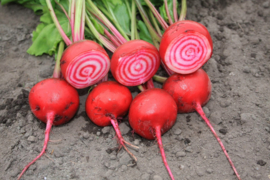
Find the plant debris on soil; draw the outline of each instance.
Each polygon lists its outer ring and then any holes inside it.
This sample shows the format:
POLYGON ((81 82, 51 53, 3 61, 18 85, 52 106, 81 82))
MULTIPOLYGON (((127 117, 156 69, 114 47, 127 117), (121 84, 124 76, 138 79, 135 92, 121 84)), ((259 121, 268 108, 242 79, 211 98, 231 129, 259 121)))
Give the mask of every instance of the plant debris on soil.
MULTIPOLYGON (((203 108, 207 116, 216 130, 243 180, 265 180, 270 179, 270 56, 270 0, 208 0, 202 1, 188 0, 187 19, 198 21, 207 27, 213 40, 214 47, 213 56, 203 68, 208 74, 212 83, 212 95, 210 100, 203 108)), ((0 138, 0 179, 16 179, 23 167, 41 151, 44 138, 45 124, 36 119, 30 110, 28 103, 28 94, 32 86, 38 82, 51 76, 54 66, 54 57, 46 55, 35 57, 25 53, 31 44, 31 33, 39 22, 39 17, 30 10, 16 4, 0 6, 0 138)), ((29 168, 22 179, 42 179, 53 180, 57 179, 106 180, 165 180, 169 179, 168 173, 164 167, 158 150, 156 141, 145 140, 132 132, 126 117, 119 124, 123 137, 141 149, 137 151, 130 149, 138 159, 137 165, 129 166, 133 163, 130 156, 123 150, 118 151, 113 127, 99 127, 93 124, 86 115, 84 105, 87 95, 87 91, 80 90, 80 109, 72 121, 62 126, 53 129, 50 137, 51 141, 44 156, 29 168)), ((168 163, 174 175, 177 180, 231 180, 237 179, 221 149, 210 130, 196 112, 187 114, 178 114, 176 124, 162 137, 168 163)), ((135 88, 130 88, 134 97, 140 92, 135 88)), ((161 68, 157 74, 165 74, 161 68)), ((161 84, 155 83, 155 87, 161 87, 161 84)))

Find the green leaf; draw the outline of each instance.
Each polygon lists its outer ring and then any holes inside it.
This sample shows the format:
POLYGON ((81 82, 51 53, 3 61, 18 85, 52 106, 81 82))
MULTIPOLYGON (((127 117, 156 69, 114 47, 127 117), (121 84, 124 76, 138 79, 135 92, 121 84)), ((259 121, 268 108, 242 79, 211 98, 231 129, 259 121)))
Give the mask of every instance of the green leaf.
MULTIPOLYGON (((58 43, 62 40, 62 38, 56 27, 53 23, 47 25, 44 23, 38 25, 35 32, 33 32, 33 43, 29 49, 27 51, 29 54, 37 56, 41 55, 45 53, 52 55, 57 51, 57 47, 58 43)), ((69 31, 69 22, 64 22, 66 23, 62 23, 61 25, 66 34, 68 35, 72 34, 69 31)))
MULTIPOLYGON (((48 8, 45 8, 44 10, 44 14, 40 17, 40 21, 44 23, 51 24, 49 23, 53 23, 53 21, 49 12, 48 8)), ((64 22, 67 22, 68 20, 68 19, 62 11, 63 10, 58 10, 56 9, 54 10, 58 20, 60 24, 64 22)))
POLYGON ((122 28, 125 32, 126 34, 130 34, 130 28, 131 24, 130 26, 131 21, 130 17, 128 13, 128 10, 125 4, 119 4, 118 6, 117 4, 113 10, 115 16, 118 22, 122 28))
POLYGON ((128 38, 128 34, 129 36, 131 32, 130 25, 131 21, 128 10, 127 5, 124 1, 127 1, 125 0, 103 0, 99 1, 95 0, 96 4, 98 4, 99 9, 103 12, 116 28, 127 40, 128 38))
MULTIPOLYGON (((33 42, 31 46, 27 51, 29 54, 37 56, 46 53, 50 55, 54 54, 55 53, 57 49, 57 45, 62 39, 62 38, 55 25, 47 8, 44 8, 44 14, 40 17, 40 21, 43 22, 37 26, 36 31, 33 32, 33 36, 32 40, 33 42)), ((67 18, 64 13, 60 10, 55 9, 55 13, 59 21, 59 22, 67 36, 71 36, 71 32, 68 19, 67 18)))
POLYGON ((1 5, 3 5, 7 4, 11 2, 16 2, 16 0, 2 0, 1 3, 1 5))
POLYGON ((40 14, 41 14, 44 6, 45 5, 41 4, 40 0, 2 0, 1 3, 1 5, 4 5, 8 3, 14 2, 20 4, 21 4, 27 8, 32 9, 35 13, 40 14))
POLYGON ((138 25, 140 39, 144 40, 152 44, 153 44, 153 42, 150 34, 147 27, 143 21, 139 20, 137 25, 138 25))
MULTIPOLYGON (((40 0, 40 4, 44 6, 47 6, 46 0, 40 0)), ((50 0, 53 8, 55 8, 55 1, 54 0, 50 0)))
MULTIPOLYGON (((57 53, 57 46, 60 41, 62 41, 62 38, 55 25, 51 17, 49 10, 48 11, 46 0, 2 0, 1 3, 3 5, 11 2, 15 2, 33 10, 36 13, 42 14, 40 18, 40 20, 41 24, 38 25, 33 33, 32 41, 33 41, 32 45, 31 46, 27 51, 29 54, 37 56, 46 53, 50 55, 57 53)), ((71 32, 68 19, 64 13, 59 5, 55 3, 55 1, 59 3, 63 6, 66 11, 68 11, 69 5, 69 0, 50 0, 54 9, 56 15, 59 22, 67 36, 71 36, 71 32)))
POLYGON ((42 14, 44 6, 43 6, 39 4, 30 3, 26 3, 24 6, 27 8, 31 9, 37 14, 42 14))
MULTIPOLYGON (((69 0, 58 0, 59 4, 61 4, 68 13, 69 10, 69 0)), ((62 11, 58 5, 56 5, 56 7, 57 9, 62 11)))

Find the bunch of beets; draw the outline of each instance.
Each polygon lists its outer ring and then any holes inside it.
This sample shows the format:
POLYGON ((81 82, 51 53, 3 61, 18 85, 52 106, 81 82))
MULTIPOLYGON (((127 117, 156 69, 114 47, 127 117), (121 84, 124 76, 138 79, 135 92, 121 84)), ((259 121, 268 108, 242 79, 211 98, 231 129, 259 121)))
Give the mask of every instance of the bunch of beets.
POLYGON ((211 94, 211 82, 206 72, 201 67, 212 57, 213 45, 211 37, 206 27, 196 21, 185 20, 187 7, 186 1, 182 0, 180 14, 178 8, 177 0, 164 0, 164 4, 157 10, 150 0, 134 0, 124 3, 129 13, 122 16, 129 16, 131 26, 128 33, 123 28, 112 13, 111 8, 114 4, 106 1, 78 0, 70 0, 68 13, 60 3, 55 4, 61 8, 67 17, 71 31, 70 37, 65 33, 60 24, 51 1, 45 0, 52 19, 61 36, 63 41, 59 43, 57 57, 53 76, 38 83, 31 89, 29 96, 29 104, 34 115, 40 120, 47 124, 45 134, 44 146, 40 154, 24 168, 18 179, 20 179, 29 166, 45 153, 52 125, 61 125, 72 119, 79 107, 79 97, 77 89, 92 88, 86 100, 85 105, 87 116, 98 126, 114 126, 119 146, 124 148, 137 163, 137 159, 126 146, 137 148, 122 137, 118 124, 118 119, 128 114, 129 124, 134 131, 145 139, 157 139, 163 161, 170 177, 174 179, 165 156, 161 136, 172 128, 177 118, 177 113, 186 113, 197 111, 209 127, 219 143, 238 179, 241 179, 220 139, 202 110, 202 106, 209 101, 211 94), (141 92, 133 99, 130 91, 126 86, 137 86, 141 92), (155 75, 161 65, 170 77, 167 78, 155 75), (144 40, 142 32, 142 24, 150 35, 151 43, 144 40), (162 89, 154 87, 153 79, 163 84, 162 89), (85 38, 85 32, 90 32, 96 41, 85 38), (115 80, 109 82, 107 73, 111 73, 115 80), (111 58, 106 52, 110 50, 113 54, 111 58), (103 2, 104 7, 100 6, 103 2), (167 5, 172 4, 171 8, 167 5), (67 47, 65 49, 64 41, 67 47))

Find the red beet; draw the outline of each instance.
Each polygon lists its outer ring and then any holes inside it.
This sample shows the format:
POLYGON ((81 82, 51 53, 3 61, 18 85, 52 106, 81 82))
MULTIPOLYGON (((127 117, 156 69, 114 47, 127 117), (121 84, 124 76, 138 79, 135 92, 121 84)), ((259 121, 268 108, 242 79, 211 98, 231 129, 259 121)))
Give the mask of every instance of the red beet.
POLYGON ((142 84, 146 82, 152 78, 157 71, 160 65, 160 59, 158 50, 151 44, 145 41, 141 40, 131 40, 118 47, 114 53, 111 60, 111 70, 112 74, 117 81, 121 84, 128 86, 137 86, 142 84))
POLYGON ((69 83, 74 87, 78 89, 82 89, 90 86, 95 84, 101 80, 102 78, 106 76, 109 70, 110 66, 110 60, 108 55, 104 49, 97 43, 93 41, 87 40, 81 40, 83 41, 78 41, 72 44, 65 50, 61 59, 61 71, 65 79, 69 83))
POLYGON ((175 23, 168 28, 164 33, 161 41, 159 50, 161 58, 163 62, 168 68, 177 73, 182 74, 188 74, 194 72, 200 68, 211 57, 213 49, 213 45, 211 37, 206 27, 199 23, 194 21, 187 20, 183 20, 175 23))
POLYGON ((173 98, 165 91, 161 89, 153 88, 154 89, 149 89, 140 93, 140 94, 136 96, 131 104, 129 114, 129 121, 130 125, 134 130, 138 134, 143 137, 151 140, 157 138, 157 140, 160 150, 163 161, 171 178, 174 179, 174 178, 170 169, 167 162, 162 144, 161 135, 168 131, 174 124, 176 120, 177 114, 177 106, 173 98))
POLYGON ((239 180, 241 179, 224 146, 220 139, 213 128, 210 122, 206 116, 203 111, 202 106, 206 104, 210 98, 211 94, 211 82, 207 74, 204 70, 200 69, 192 74, 185 75, 175 74, 169 77, 163 85, 163 89, 169 93, 173 98, 177 104, 178 108, 178 112, 183 113, 191 112, 193 111, 197 111, 205 121, 209 127, 216 138, 220 145, 235 173, 239 180))
POLYGON ((124 140, 121 134, 118 124, 117 118, 122 117, 128 112, 130 105, 132 101, 132 97, 131 93, 128 88, 116 82, 112 81, 107 81, 101 83, 94 88, 91 92, 87 98, 85 106, 87 115, 96 125, 101 126, 106 126, 113 125, 114 129, 115 129, 118 140, 120 147, 124 147, 131 156, 136 160, 135 156, 126 148, 125 143, 134 147, 134 146, 124 140))
POLYGON ((29 103, 31 110, 36 117, 40 120, 46 123, 45 138, 43 148, 40 154, 32 161, 25 167, 17 179, 20 179, 24 172, 38 159, 44 154, 47 147, 47 144, 49 140, 49 136, 52 125, 60 125, 65 123, 69 121, 75 114, 79 106, 79 96, 77 91, 70 85, 64 80, 56 78, 50 78, 42 81, 36 84, 31 90, 29 94, 29 103))

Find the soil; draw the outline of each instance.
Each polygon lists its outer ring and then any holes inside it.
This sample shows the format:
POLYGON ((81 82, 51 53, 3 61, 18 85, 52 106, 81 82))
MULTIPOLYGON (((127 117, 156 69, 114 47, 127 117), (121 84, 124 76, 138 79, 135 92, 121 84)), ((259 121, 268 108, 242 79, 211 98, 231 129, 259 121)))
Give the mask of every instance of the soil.
MULTIPOLYGON (((204 67, 212 82, 212 95, 210 100, 203 108, 224 144, 230 156, 243 180, 265 180, 270 179, 270 93, 269 89, 270 71, 270 0, 207 0, 203 1, 189 0, 187 19, 200 22, 208 28, 212 36, 214 47, 213 56, 204 67)), ((39 81, 51 76, 54 65, 54 58, 46 55, 35 57, 25 53, 31 44, 31 33, 39 22, 39 17, 30 10, 16 4, 0 5, 0 149, 0 179, 16 179, 25 165, 38 155, 42 148, 44 137, 45 124, 36 119, 31 112, 28 103, 28 93, 32 86, 39 81)), ((73 120, 66 124, 52 128, 49 144, 45 155, 29 168, 22 179, 45 179, 50 180, 67 179, 82 180, 86 179, 117 180, 168 180, 169 176, 163 164, 156 141, 145 140, 132 132, 126 117, 120 122, 120 128, 123 133, 124 138, 139 147, 139 151, 131 150, 138 159, 137 165, 132 165, 132 158, 123 150, 118 151, 115 133, 112 127, 99 127, 91 123, 84 110, 84 103, 87 96, 87 90, 80 90, 81 107, 73 120)), ((197 113, 178 114, 176 125, 163 136, 163 141, 167 159, 173 174, 177 180, 233 180, 237 179, 230 165, 210 130, 197 113)), ((135 88, 131 88, 134 97, 139 91, 135 88)), ((155 83, 156 87, 161 87, 161 84, 155 83)), ((159 74, 164 74, 164 70, 160 70, 159 74)))

